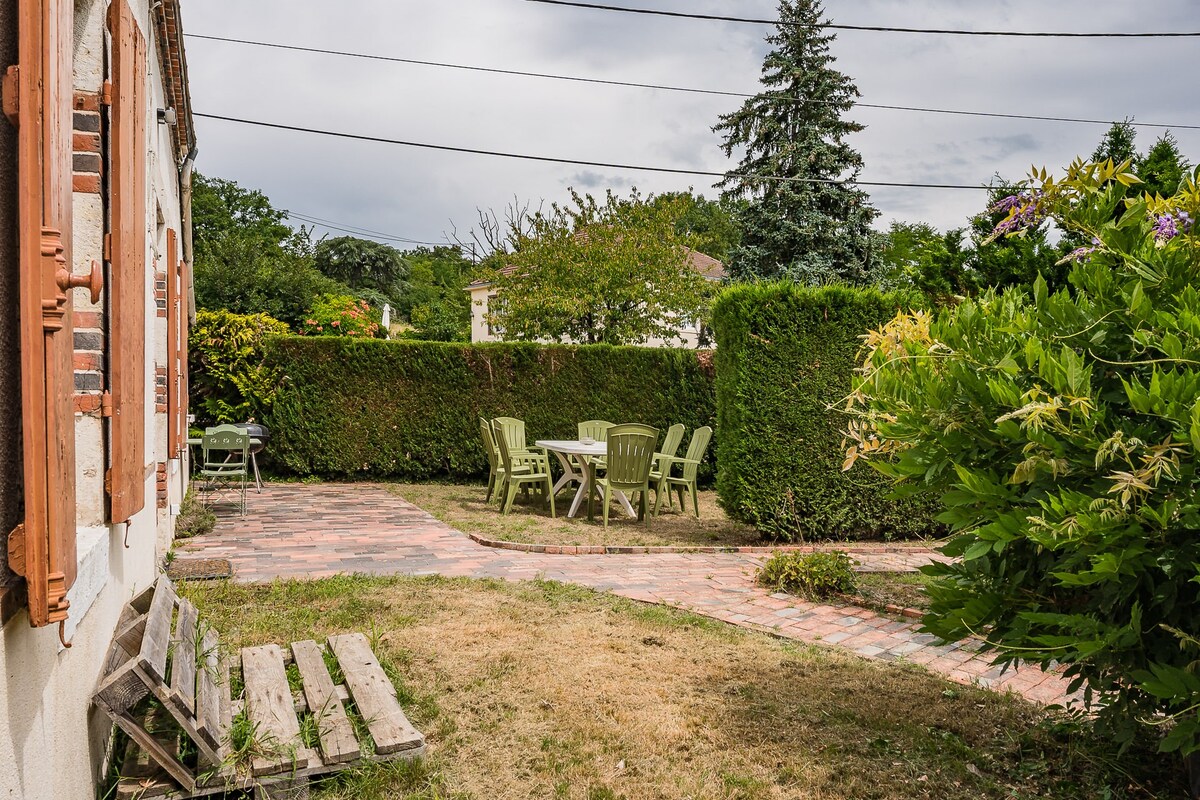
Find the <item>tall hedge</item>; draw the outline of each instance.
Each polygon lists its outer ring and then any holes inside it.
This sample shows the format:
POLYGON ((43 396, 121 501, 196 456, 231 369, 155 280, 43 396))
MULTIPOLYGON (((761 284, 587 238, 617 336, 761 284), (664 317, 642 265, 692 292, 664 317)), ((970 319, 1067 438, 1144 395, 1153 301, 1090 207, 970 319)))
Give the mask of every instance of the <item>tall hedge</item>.
POLYGON ((889 484, 882 476, 862 470, 843 474, 845 416, 837 410, 845 404, 863 333, 889 320, 898 309, 921 304, 915 296, 833 286, 809 289, 792 283, 738 284, 723 291, 715 303, 713 325, 716 335, 717 459, 721 467, 716 479, 719 501, 730 515, 757 527, 765 535, 787 540, 824 539, 906 538, 935 532, 929 506, 915 500, 888 500, 889 484))
POLYGON ((528 438, 576 438, 576 423, 593 418, 651 424, 663 430, 677 421, 691 429, 715 423, 715 398, 710 354, 703 351, 628 347, 547 345, 517 343, 473 344, 363 340, 340 337, 277 337, 266 342, 265 363, 287 375, 283 389, 264 419, 271 430, 270 452, 276 464, 293 473, 339 478, 378 477, 419 480, 440 476, 459 479, 486 475, 487 464, 480 438, 479 417, 513 416, 526 421, 528 438))

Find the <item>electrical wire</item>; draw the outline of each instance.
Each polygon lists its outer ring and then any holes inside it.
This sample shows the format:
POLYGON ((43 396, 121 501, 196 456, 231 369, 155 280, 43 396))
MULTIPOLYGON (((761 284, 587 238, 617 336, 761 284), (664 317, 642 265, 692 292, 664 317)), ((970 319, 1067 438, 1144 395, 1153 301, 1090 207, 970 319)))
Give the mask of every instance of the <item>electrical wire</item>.
POLYGON ((742 178, 761 181, 909 188, 988 190, 986 185, 945 184, 824 179, 789 176, 767 176, 642 165, 636 165, 487 150, 430 143, 417 142, 326 130, 211 114, 195 112, 196 117, 252 126, 362 141, 467 154, 579 166, 719 178, 742 178))
POLYGON ((579 2, 575 0, 524 0, 528 2, 584 9, 680 18, 763 25, 800 27, 855 31, 943 35, 976 36, 1062 38, 1182 38, 1200 37, 1200 32, 1068 32, 1018 31, 980 31, 956 29, 937 29, 856 25, 825 23, 810 24, 786 22, 780 20, 704 14, 579 2))
MULTIPOLYGON (((575 82, 747 99, 758 95, 748 93, 649 83, 645 83, 467 65, 380 55, 207 35, 186 33, 184 37, 189 38, 292 51, 477 72, 575 82)), ((1076 118, 932 108, 855 102, 856 107, 951 115, 1103 125, 1111 125, 1115 120, 1076 118)), ((1196 125, 1134 122, 1130 122, 1134 127, 1200 130, 1200 124, 1196 125)), ((798 98, 786 98, 795 103, 831 105, 833 101, 798 98)))
POLYGON ((375 238, 410 244, 423 245, 432 247, 457 246, 446 242, 438 243, 414 239, 355 226, 345 223, 324 219, 292 210, 284 209, 283 213, 288 217, 329 229, 359 235, 368 235, 375 238))

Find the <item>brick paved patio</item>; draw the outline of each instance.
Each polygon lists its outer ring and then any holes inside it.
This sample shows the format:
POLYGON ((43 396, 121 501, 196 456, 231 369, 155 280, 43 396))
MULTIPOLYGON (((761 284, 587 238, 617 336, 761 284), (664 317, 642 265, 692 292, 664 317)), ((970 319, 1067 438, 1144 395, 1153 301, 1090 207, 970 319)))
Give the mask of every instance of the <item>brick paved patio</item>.
MULTIPOLYGON (((741 553, 701 554, 697 553, 576 555, 529 553, 484 547, 376 484, 275 484, 249 496, 247 516, 222 516, 215 533, 187 541, 178 548, 179 554, 230 559, 236 581, 255 582, 281 578, 320 578, 342 573, 498 578, 508 580, 545 579, 574 583, 640 601, 676 606, 727 622, 808 643, 830 645, 872 659, 904 661, 921 665, 952 680, 1017 692, 1036 702, 1063 703, 1066 682, 1035 668, 1012 669, 1002 674, 976 653, 977 642, 938 645, 913 624, 853 606, 812 604, 784 594, 769 593, 753 581, 765 555, 741 553)), ((855 554, 865 570, 912 569, 928 560, 930 554, 908 551, 855 554)))

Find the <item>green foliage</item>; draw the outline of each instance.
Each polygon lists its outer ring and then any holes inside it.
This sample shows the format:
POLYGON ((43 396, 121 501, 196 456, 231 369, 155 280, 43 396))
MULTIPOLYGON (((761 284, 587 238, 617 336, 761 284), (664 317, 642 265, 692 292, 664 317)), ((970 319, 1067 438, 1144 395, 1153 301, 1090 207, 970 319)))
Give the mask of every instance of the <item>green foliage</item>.
POLYGON ((1131 120, 1127 118, 1121 122, 1114 122, 1104 135, 1091 157, 1091 162, 1100 163, 1110 159, 1116 164, 1128 163, 1129 168, 1134 171, 1139 167, 1140 159, 1136 150, 1136 130, 1132 124, 1131 120))
POLYGON ((813 285, 838 280, 855 283, 872 281, 872 253, 878 240, 870 225, 877 215, 866 193, 852 185, 864 165, 860 154, 845 140, 864 126, 843 118, 860 94, 851 79, 834 68, 829 46, 835 38, 822 27, 823 10, 818 0, 781 0, 777 31, 766 39, 775 47, 764 60, 761 81, 765 88, 735 111, 722 116, 714 130, 724 136, 722 147, 727 157, 741 153, 741 160, 722 182, 727 198, 746 201, 737 218, 743 237, 731 256, 731 275, 737 279, 786 277, 813 285))
POLYGON ((728 261, 732 249, 740 243, 741 233, 735 220, 735 214, 744 206, 744 202, 728 199, 708 200, 702 195, 696 195, 690 192, 670 192, 655 196, 650 202, 654 205, 669 205, 677 216, 675 224, 675 233, 686 241, 691 247, 724 263, 728 261))
POLYGON ((180 539, 189 538, 209 533, 214 529, 217 520, 214 512, 197 499, 194 491, 188 491, 180 506, 180 514, 176 517, 175 528, 175 538, 180 539))
POLYGON ((854 561, 844 552, 838 551, 808 553, 790 552, 776 552, 763 566, 757 576, 759 582, 773 589, 813 599, 824 599, 837 594, 845 594, 853 591, 855 584, 854 561))
MULTIPOLYGON (((272 430, 270 450, 276 464, 296 474, 344 478, 393 478, 422 481, 438 475, 463 480, 487 475, 487 463, 478 428, 478 417, 514 416, 526 420, 528 438, 574 438, 578 421, 588 419, 648 423, 662 430, 679 421, 690 429, 712 424, 715 410, 711 371, 707 353, 681 349, 500 343, 479 345, 388 341, 333 337, 280 337, 268 341, 265 369, 287 373, 287 386, 264 421, 272 430)), ((701 475, 712 475, 707 465, 701 475)))
POLYGON ((733 518, 754 525, 767 536, 784 539, 848 539, 918 536, 936 531, 923 502, 887 500, 888 482, 877 476, 844 476, 838 456, 845 420, 837 411, 849 395, 861 334, 891 317, 897 310, 921 303, 919 296, 831 286, 814 289, 783 282, 735 285, 720 293, 713 312, 717 337, 716 360, 718 494, 721 504, 733 518))
POLYGON ((343 236, 319 241, 313 249, 313 263, 321 273, 355 290, 373 290, 395 300, 405 294, 409 268, 399 251, 388 245, 351 236, 343 236))
POLYGON ((508 269, 492 275, 497 295, 489 304, 489 320, 508 340, 544 340, 612 344, 639 344, 654 336, 670 340, 677 337, 679 318, 696 318, 703 308, 707 281, 687 266, 686 242, 675 233, 675 224, 684 211, 682 199, 666 202, 641 198, 635 190, 629 199, 620 199, 609 191, 603 204, 571 190, 571 206, 552 205, 548 213, 539 212, 531 218, 532 235, 519 250, 507 256, 508 269))
POLYGON ((190 406, 201 422, 214 424, 244 422, 268 408, 273 401, 283 379, 282 373, 262 364, 262 345, 266 337, 288 333, 288 325, 265 314, 241 315, 230 312, 201 309, 189 334, 189 372, 190 406))
POLYGON ((372 317, 370 305, 365 301, 346 295, 322 295, 315 300, 299 332, 304 335, 375 337, 379 332, 380 326, 372 317))
POLYGON ((1168 197, 1178 191, 1182 182, 1191 170, 1173 135, 1168 131, 1159 138, 1142 159, 1137 174, 1144 184, 1143 189, 1148 194, 1168 197))
POLYGON ((1066 286, 1066 277, 1069 267, 1062 259, 1064 251, 1050 242, 1048 234, 1049 222, 1045 221, 1024 228, 1021 236, 996 238, 992 234, 996 226, 1007 214, 1007 210, 997 207, 1001 200, 1016 193, 1016 188, 1002 180, 997 180, 990 188, 987 208, 971 220, 970 232, 974 249, 968 262, 970 277, 976 292, 990 287, 997 288, 1017 287, 1029 291, 1040 275, 1052 291, 1066 286))
POLYGON ((879 270, 886 285, 918 290, 937 303, 948 302, 952 297, 970 294, 974 287, 973 277, 966 268, 972 252, 963 245, 963 229, 954 229, 942 234, 928 224, 893 221, 883 241, 878 257, 879 270))
POLYGON ((244 314, 264 313, 291 324, 299 323, 317 295, 324 293, 345 293, 345 287, 321 274, 312 266, 312 247, 305 230, 298 232, 287 225, 285 212, 275 209, 261 192, 242 188, 234 182, 195 174, 193 185, 194 283, 197 307, 208 309, 221 309, 244 314))
POLYGON ((414 306, 410 314, 413 338, 426 341, 439 341, 443 342, 468 341, 470 337, 470 328, 469 305, 462 303, 455 304, 445 300, 438 299, 426 304, 414 306))
POLYGON ((852 409, 850 463, 866 456, 881 472, 939 497, 954 536, 942 552, 959 560, 929 568, 931 607, 925 628, 947 640, 980 633, 1001 664, 1020 659, 1050 667, 1061 663, 1076 687, 1086 686, 1103 729, 1124 744, 1137 737, 1148 720, 1169 732, 1160 746, 1186 753, 1200 751, 1200 677, 1196 672, 1200 577, 1200 477, 1195 464, 1200 441, 1200 238, 1192 223, 1200 213, 1195 174, 1179 193, 1165 200, 1140 193, 1126 165, 1074 163, 1061 181, 1039 172, 1013 200, 998 232, 1016 235, 1026 223, 1046 216, 1090 245, 1071 254, 1070 289, 1052 293, 1040 279, 1029 294, 1013 290, 964 302, 935 316, 904 314, 873 334, 852 409))

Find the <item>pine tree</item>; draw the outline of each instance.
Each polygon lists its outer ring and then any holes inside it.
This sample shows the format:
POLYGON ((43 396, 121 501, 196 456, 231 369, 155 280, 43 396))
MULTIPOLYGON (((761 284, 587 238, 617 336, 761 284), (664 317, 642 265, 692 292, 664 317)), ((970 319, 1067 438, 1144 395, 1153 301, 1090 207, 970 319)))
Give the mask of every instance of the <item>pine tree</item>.
POLYGON ((1140 189, 1151 194, 1157 194, 1168 197, 1176 193, 1184 175, 1190 171, 1190 167, 1180 151, 1176 140, 1169 131, 1159 138, 1142 159, 1137 175, 1144 182, 1140 189))
POLYGON ((1129 118, 1121 122, 1114 122, 1104 136, 1091 157, 1092 162, 1101 162, 1110 159, 1117 165, 1128 159, 1135 172, 1141 160, 1135 149, 1136 137, 1136 132, 1129 118))
POLYGON ((849 135, 861 131, 865 126, 842 118, 860 94, 851 79, 834 68, 829 48, 835 37, 823 28, 823 10, 818 0, 780 0, 778 30, 766 39, 774 48, 765 58, 762 70, 763 91, 746 101, 739 110, 723 116, 713 130, 724 135, 723 149, 727 157, 744 151, 740 165, 726 176, 721 185, 727 198, 746 201, 738 216, 743 238, 731 257, 730 272, 735 279, 786 277, 812 284, 836 280, 863 283, 871 279, 872 252, 879 237, 869 226, 878 214, 865 192, 853 185, 863 166, 862 156, 845 141, 849 135))

